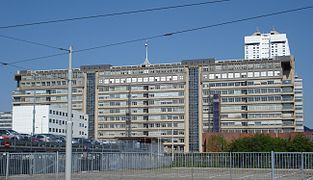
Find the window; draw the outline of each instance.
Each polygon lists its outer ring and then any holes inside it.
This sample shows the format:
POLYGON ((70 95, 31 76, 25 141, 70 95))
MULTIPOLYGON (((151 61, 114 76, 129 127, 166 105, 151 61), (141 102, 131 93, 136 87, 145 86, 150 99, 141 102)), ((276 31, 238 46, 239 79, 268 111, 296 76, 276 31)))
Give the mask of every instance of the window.
POLYGON ((261 72, 261 77, 265 77, 266 76, 266 72, 261 72))
POLYGON ((273 71, 268 71, 268 76, 273 76, 273 74, 274 76, 273 71))
POLYGON ((274 76, 280 76, 280 71, 274 71, 274 76))

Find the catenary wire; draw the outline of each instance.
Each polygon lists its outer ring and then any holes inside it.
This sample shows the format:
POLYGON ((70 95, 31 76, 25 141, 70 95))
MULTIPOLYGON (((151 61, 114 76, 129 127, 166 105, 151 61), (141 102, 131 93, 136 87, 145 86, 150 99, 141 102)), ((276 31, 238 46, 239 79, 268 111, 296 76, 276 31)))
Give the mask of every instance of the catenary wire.
POLYGON ((0 33, 0 37, 3 38, 16 41, 22 42, 35 45, 46 47, 54 49, 63 50, 69 51, 64 48, 54 46, 42 43, 32 41, 18 38, 10 36, 2 35, 0 33))
MULTIPOLYGON (((224 25, 236 23, 246 21, 263 18, 268 17, 295 12, 304 10, 311 9, 313 8, 313 5, 312 5, 304 7, 291 9, 280 11, 254 16, 253 16, 246 18, 242 18, 234 20, 228 21, 223 22, 195 28, 188 29, 177 31, 147 37, 139 38, 131 40, 123 41, 115 43, 111 43, 109 44, 92 47, 83 49, 78 49, 80 50, 73 51, 73 53, 77 53, 82 52, 103 48, 119 45, 131 43, 141 41, 158 38, 170 36, 189 32, 201 30, 224 25)), ((52 55, 26 59, 13 62, 9 64, 14 64, 31 61, 43 59, 68 54, 66 53, 59 53, 61 54, 56 54, 52 55)))
POLYGON ((6 64, 16 64, 26 62, 38 60, 45 59, 53 57, 62 56, 62 55, 66 55, 69 53, 57 53, 59 54, 55 54, 43 56, 32 58, 25 59, 16 61, 9 63, 6 64))
POLYGON ((312 6, 308 6, 299 8, 292 9, 281 11, 271 13, 255 16, 228 21, 223 22, 221 23, 213 24, 205 26, 195 28, 187 29, 179 31, 171 32, 148 37, 141 38, 114 43, 87 48, 74 51, 72 52, 74 53, 92 50, 102 48, 119 45, 135 42, 140 41, 153 39, 163 37, 170 36, 174 35, 179 34, 206 29, 219 26, 236 23, 250 20, 262 18, 267 17, 284 14, 299 11, 313 8, 313 4, 312 6))
POLYGON ((187 7, 198 6, 202 5, 218 3, 223 2, 232 1, 230 0, 215 0, 213 1, 207 1, 198 3, 186 4, 178 5, 174 6, 170 6, 153 8, 144 9, 128 11, 121 12, 117 12, 105 14, 101 14, 88 16, 75 17, 71 18, 60 19, 43 21, 35 22, 20 24, 4 26, 0 26, 0 29, 4 29, 20 27, 37 25, 44 24, 57 23, 62 22, 75 21, 87 19, 101 18, 114 16, 127 15, 139 13, 143 13, 148 12, 165 10, 181 8, 187 7))
POLYGON ((27 68, 17 65, 11 64, 4 62, 0 61, 0 64, 3 66, 9 66, 19 69, 27 69, 27 68))
MULTIPOLYGON (((8 64, 4 62, 1 62, 0 60, 0 64, 4 66, 8 66, 7 67, 9 66, 16 69, 21 70, 25 70, 30 69, 22 66, 12 64, 8 64)), ((69 79, 64 77, 60 77, 56 75, 52 75, 52 77, 60 79, 67 80, 68 82, 69 79)), ((35 72, 34 74, 38 75, 39 74, 35 72)), ((34 69, 33 71, 35 71, 34 69)))

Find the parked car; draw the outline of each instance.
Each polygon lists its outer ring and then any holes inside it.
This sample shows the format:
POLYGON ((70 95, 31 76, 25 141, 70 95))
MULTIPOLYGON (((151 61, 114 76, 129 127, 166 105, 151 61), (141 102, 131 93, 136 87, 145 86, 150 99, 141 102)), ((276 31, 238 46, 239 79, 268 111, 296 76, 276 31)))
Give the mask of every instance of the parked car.
POLYGON ((62 135, 54 135, 56 138, 58 143, 65 143, 66 141, 66 136, 62 135))
POLYGON ((0 134, 8 136, 11 141, 13 140, 15 141, 19 140, 23 140, 23 137, 17 132, 13 130, 7 129, 0 129, 0 134))
POLYGON ((81 138, 73 138, 72 141, 72 146, 81 147, 85 149, 87 149, 91 147, 92 145, 91 141, 89 139, 81 138))
POLYGON ((33 138, 33 143, 36 139, 37 142, 44 142, 57 143, 57 137, 55 135, 51 134, 36 134, 32 136, 33 138))
POLYGON ((4 131, 0 131, 0 132, 0 147, 4 146, 2 147, 10 147, 9 136, 5 135, 7 134, 2 134, 1 132, 2 132, 4 131))
POLYGON ((23 133, 19 134, 21 135, 23 140, 28 141, 30 141, 32 136, 29 134, 23 133))

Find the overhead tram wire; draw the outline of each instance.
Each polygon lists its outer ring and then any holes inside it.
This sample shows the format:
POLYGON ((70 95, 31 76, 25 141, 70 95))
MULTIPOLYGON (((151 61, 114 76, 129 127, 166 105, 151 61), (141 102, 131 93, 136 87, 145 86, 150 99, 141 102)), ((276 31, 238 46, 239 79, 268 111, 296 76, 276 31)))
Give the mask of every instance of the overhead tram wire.
POLYGON ((42 43, 32 41, 18 38, 10 36, 2 35, 0 33, 0 37, 3 38, 16 41, 22 42, 35 45, 46 47, 59 50, 68 51, 67 49, 63 48, 50 45, 42 43))
POLYGON ((20 66, 12 64, 11 64, 4 62, 0 61, 0 65, 5 66, 9 66, 13 67, 17 69, 27 69, 27 68, 20 66))
POLYGON ((64 55, 68 55, 68 52, 64 53, 61 53, 55 54, 44 56, 43 56, 32 58, 25 59, 11 62, 12 63, 7 63, 10 64, 16 64, 20 63, 33 61, 38 60, 50 58, 64 55))
MULTIPOLYGON (((18 38, 10 36, 2 35, 0 33, 0 38, 3 38, 16 41, 22 42, 35 45, 46 47, 53 49, 55 49, 68 52, 68 50, 64 48, 60 47, 58 47, 42 43, 32 41, 18 38)), ((25 61, 30 61, 33 60, 48 58, 62 55, 67 54, 69 53, 59 53, 51 55, 43 56, 37 58, 33 58, 25 59, 25 61)), ((11 63, 5 62, 0 62, 0 65, 5 66, 10 64, 11 65, 19 63, 24 61, 19 61, 11 63)))
POLYGON ((311 9, 313 8, 313 5, 309 6, 298 8, 281 11, 265 14, 254 16, 251 17, 238 19, 224 22, 210 25, 195 28, 187 29, 184 30, 168 33, 167 36, 178 34, 186 33, 189 32, 196 31, 204 29, 212 28, 213 27, 222 26, 224 25, 236 23, 246 21, 263 18, 273 16, 290 13, 304 10, 311 9))
MULTIPOLYGON (((11 66, 13 68, 20 70, 25 70, 30 69, 22 66, 15 65, 9 64, 8 64, 4 62, 0 62, 1 65, 7 66, 11 66)), ((66 80, 67 80, 69 79, 65 77, 61 77, 54 75, 52 75, 52 77, 61 79, 66 80)), ((32 70, 35 71, 37 70, 32 70)))
POLYGON ((116 16, 127 15, 141 13, 156 11, 166 10, 173 9, 188 7, 205 5, 210 4, 212 4, 230 1, 232 0, 215 0, 213 1, 208 1, 197 3, 185 4, 173 6, 160 7, 144 9, 134 10, 130 11, 118 12, 111 13, 86 16, 77 17, 61 19, 51 20, 34 22, 21 24, 12 25, 4 26, 0 26, 0 29, 6 29, 20 27, 37 25, 46 24, 56 23, 65 22, 82 20, 89 19, 102 18, 116 16))
MULTIPOLYGON (((254 16, 253 16, 246 18, 242 18, 234 20, 228 21, 223 22, 195 28, 188 29, 177 31, 162 34, 151 36, 140 38, 113 43, 87 48, 74 51, 72 52, 75 53, 84 52, 97 49, 110 47, 120 45, 132 43, 142 41, 154 39, 164 37, 171 36, 184 33, 196 31, 225 25, 230 24, 258 19, 268 17, 295 12, 304 10, 311 9, 313 8, 313 5, 312 5, 304 7, 291 9, 280 11, 254 16)), ((10 64, 14 64, 31 61, 43 59, 68 54, 66 53, 60 53, 62 54, 57 54, 46 56, 40 57, 21 60, 10 63, 10 64)))
POLYGON ((143 41, 159 38, 165 36, 162 34, 163 35, 158 35, 147 37, 135 39, 123 41, 118 42, 114 43, 107 44, 93 47, 83 49, 75 50, 72 52, 75 53, 87 51, 103 48, 114 46, 126 44, 142 41, 143 41))
POLYGON ((157 38, 170 36, 174 35, 179 34, 206 29, 219 26, 236 23, 246 21, 273 16, 289 13, 293 12, 300 11, 313 8, 313 5, 309 6, 298 8, 281 11, 271 13, 244 18, 233 20, 215 24, 199 27, 195 28, 187 29, 179 31, 171 32, 148 37, 141 38, 114 43, 87 48, 74 51, 72 52, 74 53, 92 50, 113 46, 125 44, 130 43, 147 40, 155 39, 157 38))

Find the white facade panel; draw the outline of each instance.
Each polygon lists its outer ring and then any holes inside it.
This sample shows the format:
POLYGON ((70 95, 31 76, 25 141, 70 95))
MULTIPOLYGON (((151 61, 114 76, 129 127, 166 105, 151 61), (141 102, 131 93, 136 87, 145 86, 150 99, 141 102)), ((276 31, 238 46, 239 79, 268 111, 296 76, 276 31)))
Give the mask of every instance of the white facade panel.
POLYGON ((257 32, 250 36, 245 36, 244 39, 245 46, 244 47, 244 58, 247 59, 257 59, 268 58, 272 58, 276 56, 288 56, 290 55, 290 51, 288 41, 286 34, 281 34, 275 31, 271 31, 270 33, 261 34, 260 32, 257 32))
MULTIPOLYGON (((35 134, 47 133, 59 135, 66 135, 67 115, 67 111, 66 107, 62 107, 53 105, 35 105, 35 134)), ((12 129, 20 133, 32 134, 33 126, 33 106, 13 106, 12 118, 13 120, 12 125, 12 129)), ((88 117, 83 113, 79 111, 74 110, 72 119, 73 123, 73 137, 79 137, 88 138, 88 117)))

